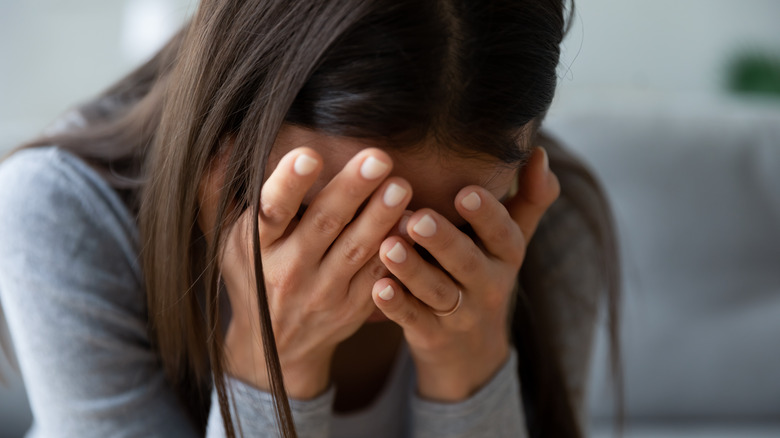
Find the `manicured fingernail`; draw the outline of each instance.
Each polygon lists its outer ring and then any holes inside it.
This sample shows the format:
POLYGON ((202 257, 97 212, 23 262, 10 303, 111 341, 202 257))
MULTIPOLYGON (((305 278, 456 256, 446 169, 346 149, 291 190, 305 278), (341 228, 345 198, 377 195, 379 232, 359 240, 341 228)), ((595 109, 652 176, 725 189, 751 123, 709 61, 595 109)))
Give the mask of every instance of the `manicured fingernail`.
POLYGON ((405 262, 407 255, 406 251, 398 241, 386 254, 389 259, 395 263, 399 264, 405 262))
POLYGON ((433 236, 436 232, 436 224, 430 215, 426 215, 413 226, 413 231, 418 234, 424 237, 429 237, 433 236))
POLYGON ((387 188, 384 193, 383 197, 383 201, 387 207, 395 207, 403 200, 407 193, 407 190, 395 183, 391 183, 387 188))
POLYGON ((301 176, 307 175, 313 172, 316 168, 319 162, 314 158, 304 154, 300 154, 295 160, 294 165, 294 169, 295 173, 301 176))
POLYGON ((391 288, 393 287, 389 285, 377 294, 382 299, 386 301, 390 300, 394 297, 395 293, 393 288, 391 288))
POLYGON ((470 211, 476 211, 481 205, 481 200, 479 196, 476 192, 472 192, 472 193, 468 195, 461 200, 461 205, 466 209, 470 211))
POLYGON ((366 159, 362 164, 360 170, 360 174, 365 178, 371 180, 375 179, 381 176, 387 170, 389 166, 381 161, 372 156, 366 159))
POLYGON ((399 222, 398 230, 401 235, 406 236, 408 235, 407 228, 408 222, 413 212, 412 212, 408 210, 406 211, 405 211, 399 222))

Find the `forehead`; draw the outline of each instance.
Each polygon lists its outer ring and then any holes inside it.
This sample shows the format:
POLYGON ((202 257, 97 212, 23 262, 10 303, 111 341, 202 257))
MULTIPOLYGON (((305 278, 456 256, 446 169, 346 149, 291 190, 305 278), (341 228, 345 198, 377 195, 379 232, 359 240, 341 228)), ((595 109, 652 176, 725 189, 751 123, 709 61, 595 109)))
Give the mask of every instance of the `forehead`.
POLYGON ((426 207, 431 208, 442 214, 455 224, 463 223, 453 205, 456 194, 464 187, 470 185, 478 185, 490 190, 499 200, 507 195, 517 171, 516 167, 508 165, 494 158, 482 157, 467 158, 455 153, 447 154, 447 148, 423 144, 411 149, 399 150, 385 147, 382 143, 369 140, 333 136, 299 127, 286 125, 280 131, 270 156, 266 176, 270 173, 284 154, 296 148, 304 146, 309 147, 320 153, 324 160, 322 173, 304 200, 304 204, 308 204, 316 195, 343 167, 357 152, 368 147, 377 147, 388 153, 393 160, 393 170, 391 174, 405 179, 412 185, 413 197, 408 209, 415 210, 426 207))

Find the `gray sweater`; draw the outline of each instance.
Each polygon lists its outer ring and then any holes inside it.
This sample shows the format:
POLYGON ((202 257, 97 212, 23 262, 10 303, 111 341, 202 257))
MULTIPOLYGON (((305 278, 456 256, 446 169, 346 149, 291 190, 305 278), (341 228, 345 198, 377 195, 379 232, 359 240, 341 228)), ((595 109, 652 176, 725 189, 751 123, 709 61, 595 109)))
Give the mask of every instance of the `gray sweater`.
MULTIPOLYGON (((0 295, 35 419, 28 437, 189 436, 197 435, 167 380, 147 335, 147 315, 144 285, 139 259, 139 238, 135 220, 112 188, 79 158, 54 146, 17 152, 0 165, 0 295)), ((385 389, 375 405, 360 416, 332 419, 333 388, 314 400, 291 402, 293 413, 300 437, 351 436, 355 434, 377 438, 396 436, 437 437, 521 437, 526 435, 516 371, 516 353, 485 387, 467 401, 454 404, 441 404, 419 399, 414 392, 412 360, 398 360, 390 382, 396 390, 385 389)), ((227 381, 235 395, 234 416, 239 419, 245 436, 276 436, 276 427, 270 394, 233 379, 227 381)), ((212 400, 207 436, 224 436, 224 428, 217 404, 212 400)))

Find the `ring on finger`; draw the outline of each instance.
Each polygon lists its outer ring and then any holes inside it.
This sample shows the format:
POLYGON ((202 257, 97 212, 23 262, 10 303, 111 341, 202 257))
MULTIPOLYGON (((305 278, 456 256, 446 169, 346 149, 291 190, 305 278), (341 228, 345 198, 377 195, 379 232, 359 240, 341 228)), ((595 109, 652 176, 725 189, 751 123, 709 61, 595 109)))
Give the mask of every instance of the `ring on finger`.
POLYGON ((440 317, 444 317, 449 316, 455 313, 460 308, 462 301, 462 290, 458 289, 458 298, 456 303, 453 307, 453 308, 447 311, 441 312, 435 311, 431 312, 436 316, 440 317))

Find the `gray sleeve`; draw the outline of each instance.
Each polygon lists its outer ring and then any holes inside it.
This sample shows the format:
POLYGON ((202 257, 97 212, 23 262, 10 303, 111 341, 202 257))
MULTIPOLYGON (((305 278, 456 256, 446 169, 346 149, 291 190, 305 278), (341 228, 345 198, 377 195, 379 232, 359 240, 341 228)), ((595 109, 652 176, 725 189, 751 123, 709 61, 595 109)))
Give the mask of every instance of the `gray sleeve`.
POLYGON ((196 432, 176 396, 165 380, 162 369, 147 337, 145 296, 137 256, 137 232, 132 219, 112 190, 75 157, 53 148, 40 148, 16 153, 0 165, 0 299, 5 313, 34 416, 34 426, 28 436, 49 437, 195 436, 196 432))
MULTIPOLYGON (((243 436, 252 437, 275 437, 279 436, 272 394, 260 390, 237 379, 226 378, 226 387, 232 391, 231 410, 235 430, 239 431, 239 423, 243 436)), ((311 400, 302 401, 298 400, 289 400, 298 438, 324 438, 330 436, 330 421, 332 417, 332 405, 335 394, 335 390, 332 385, 325 393, 311 400)), ((212 400, 207 433, 207 438, 218 438, 226 436, 224 427, 224 423, 220 413, 216 390, 212 394, 212 400)))
POLYGON ((509 359, 494 377, 474 395, 463 402, 450 404, 427 401, 416 396, 412 400, 412 436, 418 438, 456 438, 460 437, 467 438, 522 438, 527 436, 524 416, 520 396, 520 384, 517 372, 517 353, 512 349, 509 359))

